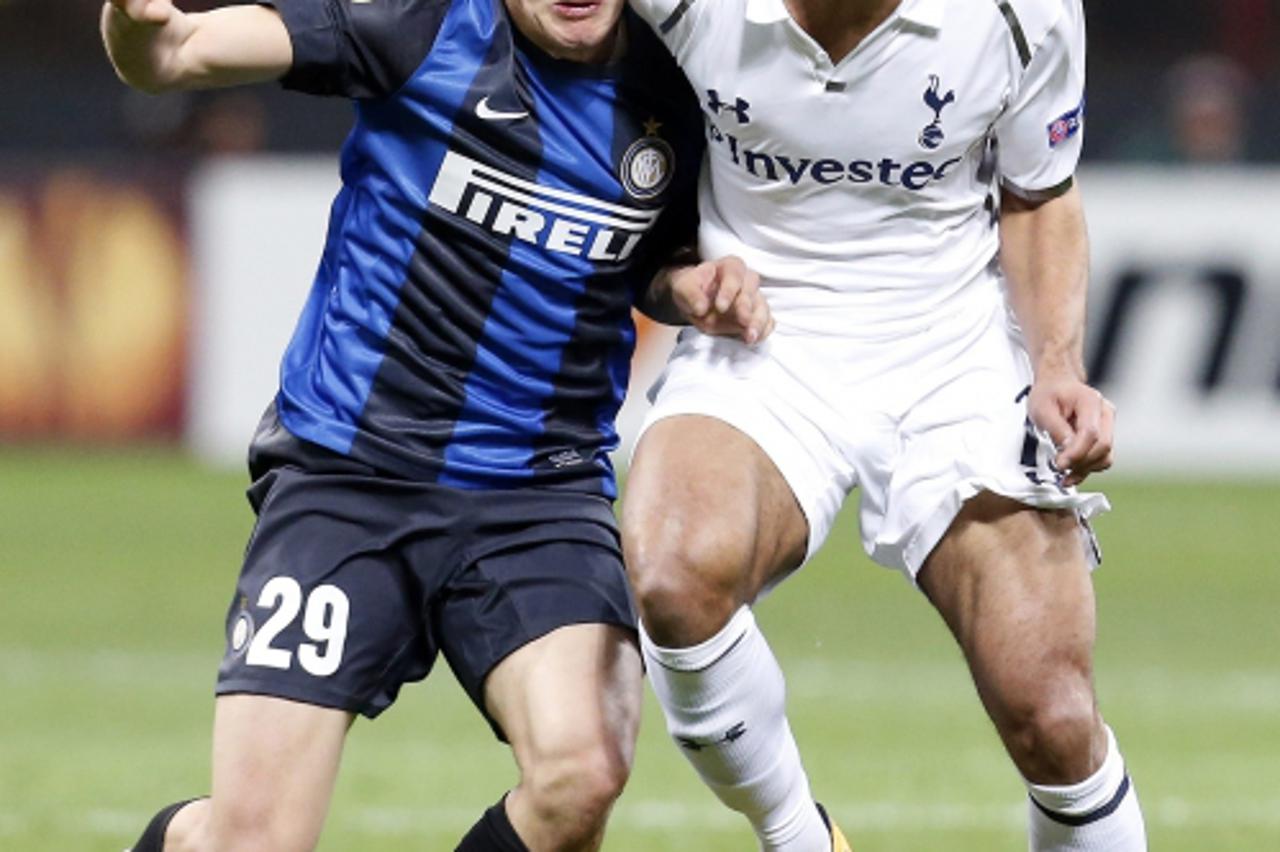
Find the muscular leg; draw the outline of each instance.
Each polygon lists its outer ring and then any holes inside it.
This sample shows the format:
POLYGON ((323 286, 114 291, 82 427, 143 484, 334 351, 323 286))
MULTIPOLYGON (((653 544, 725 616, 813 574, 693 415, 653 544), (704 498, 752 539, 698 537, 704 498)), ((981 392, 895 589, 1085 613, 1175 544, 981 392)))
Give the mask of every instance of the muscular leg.
POLYGON ((630 774, 640 715, 643 673, 633 634, 620 628, 599 623, 562 627, 515 651, 494 668, 485 682, 485 703, 511 743, 520 772, 520 783, 506 798, 506 816, 524 844, 534 852, 557 850, 597 850, 602 842, 607 816, 630 774))
POLYGON ((1033 844, 1033 849, 1146 849, 1135 794, 1130 793, 1127 810, 1122 800, 1130 786, 1095 703, 1092 664, 1095 630, 1095 600, 1077 521, 1072 513, 1035 510, 986 492, 968 502, 922 569, 918 582, 951 629, 965 655, 981 699, 1015 764, 1028 783, 1035 801, 1048 802, 1046 817, 1063 828, 1051 842, 1033 844), (1113 812, 1120 818, 1092 831, 1106 842, 1074 845, 1088 828, 1069 824, 1113 812))
POLYGON ((641 612, 649 677, 666 716, 668 729, 708 786, 730 807, 748 816, 765 849, 810 852, 832 848, 830 836, 814 805, 785 712, 785 689, 781 671, 747 608, 763 590, 800 564, 807 546, 808 525, 786 481, 764 452, 746 435, 717 419, 679 415, 658 421, 643 436, 630 470, 623 507, 623 539, 628 571, 641 612))
POLYGON ((808 535, 807 522, 786 481, 764 452, 745 434, 717 419, 699 416, 679 416, 662 419, 645 431, 630 468, 622 510, 623 538, 627 566, 648 635, 659 645, 684 648, 705 641, 722 629, 738 609, 753 602, 762 589, 798 566, 804 557, 808 535))
POLYGON ((170 823, 163 847, 166 852, 301 852, 315 848, 327 812, 345 737, 353 717, 350 713, 265 696, 227 695, 217 698, 214 728, 212 797, 195 801, 178 811, 170 823))

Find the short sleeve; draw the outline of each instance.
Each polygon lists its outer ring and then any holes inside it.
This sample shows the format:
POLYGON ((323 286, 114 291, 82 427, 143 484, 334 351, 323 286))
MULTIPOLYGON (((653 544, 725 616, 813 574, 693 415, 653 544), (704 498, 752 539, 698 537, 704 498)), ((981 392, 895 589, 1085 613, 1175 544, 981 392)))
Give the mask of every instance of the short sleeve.
POLYGON ((1051 198, 1069 188, 1082 151, 1085 111, 1085 29, 1081 0, 1062 0, 1062 12, 1027 58, 1021 79, 1006 110, 996 122, 995 131, 999 147, 999 167, 1002 183, 1014 193, 1032 199, 1051 198))
POLYGON ((427 56, 452 2, 470 2, 466 0, 271 0, 260 0, 261 4, 276 9, 284 22, 293 46, 293 64, 281 81, 284 87, 317 95, 337 95, 355 98, 378 98, 397 91, 427 56))

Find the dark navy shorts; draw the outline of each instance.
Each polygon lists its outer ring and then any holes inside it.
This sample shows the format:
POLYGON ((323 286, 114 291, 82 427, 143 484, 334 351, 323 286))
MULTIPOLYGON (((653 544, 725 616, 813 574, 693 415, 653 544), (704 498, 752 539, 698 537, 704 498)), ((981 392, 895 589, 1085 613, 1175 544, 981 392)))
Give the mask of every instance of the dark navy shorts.
POLYGON ((476 491, 348 473, 312 473, 281 466, 262 475, 249 494, 259 514, 227 619, 227 650, 218 672, 216 692, 271 695, 374 717, 393 703, 402 684, 425 678, 441 650, 474 703, 503 736, 484 706, 483 683, 491 669, 514 650, 562 626, 586 623, 614 624, 634 631, 636 619, 622 564, 618 532, 609 500, 595 495, 540 489, 476 491))

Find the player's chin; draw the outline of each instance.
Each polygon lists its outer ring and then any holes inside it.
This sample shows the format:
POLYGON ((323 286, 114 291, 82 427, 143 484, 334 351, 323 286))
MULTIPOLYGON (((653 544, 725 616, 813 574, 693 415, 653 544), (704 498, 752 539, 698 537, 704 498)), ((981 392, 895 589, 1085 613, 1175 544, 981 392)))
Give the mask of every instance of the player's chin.
POLYGON ((558 58, 572 60, 577 62, 594 64, 607 62, 612 53, 612 43, 605 39, 600 38, 591 33, 582 35, 562 34, 557 40, 557 47, 553 50, 547 51, 558 58))

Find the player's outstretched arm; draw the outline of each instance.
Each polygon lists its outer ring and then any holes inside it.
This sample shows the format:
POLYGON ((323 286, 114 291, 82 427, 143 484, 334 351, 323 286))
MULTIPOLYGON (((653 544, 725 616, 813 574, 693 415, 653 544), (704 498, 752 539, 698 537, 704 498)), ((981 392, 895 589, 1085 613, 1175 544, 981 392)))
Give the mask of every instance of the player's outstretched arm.
POLYGON ((661 271, 652 284, 640 310, 653 319, 670 324, 690 324, 706 334, 735 337, 752 346, 767 337, 775 326, 768 304, 760 290, 760 277, 737 256, 727 256, 717 260, 670 266, 661 271))
POLYGON ((215 88, 277 79, 289 70, 292 63, 292 45, 284 23, 275 10, 255 5, 232 6, 201 13, 184 13, 167 0, 108 0, 101 11, 101 30, 107 54, 121 80, 141 90, 152 93, 177 89, 215 88))
POLYGON ((1027 408, 1032 421, 1050 434, 1059 450, 1055 463, 1065 474, 1066 485, 1079 484, 1091 473, 1107 469, 1113 462, 1114 406, 1087 383, 1083 359, 1083 342, 1088 274, 1088 244, 1083 208, 1077 187, 1063 194, 1044 202, 1030 202, 1008 191, 1003 194, 1001 218, 1001 261, 1007 278, 1012 306, 1025 335, 1035 374, 1027 408))

